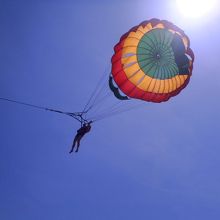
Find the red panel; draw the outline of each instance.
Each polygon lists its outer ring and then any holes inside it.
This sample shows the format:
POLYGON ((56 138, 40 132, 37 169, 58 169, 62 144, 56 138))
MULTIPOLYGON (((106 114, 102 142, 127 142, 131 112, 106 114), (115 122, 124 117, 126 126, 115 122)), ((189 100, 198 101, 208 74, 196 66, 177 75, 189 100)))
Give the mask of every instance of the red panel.
POLYGON ((123 70, 119 71, 114 77, 115 82, 116 82, 119 87, 122 87, 123 83, 124 84, 129 80, 126 75, 125 75, 123 70))
POLYGON ((135 98, 140 99, 144 96, 145 92, 145 91, 142 90, 135 86, 131 91, 130 90, 129 96, 135 98))

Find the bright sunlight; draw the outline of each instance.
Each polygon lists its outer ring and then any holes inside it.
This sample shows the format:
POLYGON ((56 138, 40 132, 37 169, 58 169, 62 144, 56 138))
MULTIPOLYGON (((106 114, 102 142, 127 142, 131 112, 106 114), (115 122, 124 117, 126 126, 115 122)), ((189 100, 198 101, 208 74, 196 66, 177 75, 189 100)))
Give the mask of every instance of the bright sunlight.
POLYGON ((196 18, 197 17, 201 17, 206 15, 209 13, 211 14, 217 4, 217 0, 176 0, 178 7, 180 11, 184 16, 188 17, 192 17, 196 18))

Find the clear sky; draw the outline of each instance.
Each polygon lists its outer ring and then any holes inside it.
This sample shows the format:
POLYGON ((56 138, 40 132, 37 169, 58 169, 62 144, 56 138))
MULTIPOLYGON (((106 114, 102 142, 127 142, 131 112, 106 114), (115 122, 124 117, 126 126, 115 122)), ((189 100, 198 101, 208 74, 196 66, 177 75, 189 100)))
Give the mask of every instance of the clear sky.
POLYGON ((0 101, 0 220, 49 220, 116 220, 121 219, 132 220, 136 219, 141 220, 195 220, 220 219, 220 159, 220 125, 219 120, 220 105, 219 101, 220 87, 220 62, 219 58, 220 44, 219 36, 220 30, 219 21, 220 15, 213 12, 210 16, 194 19, 182 16, 175 5, 174 1, 162 0, 113 0, 109 1, 99 0, 82 0, 78 1, 68 0, 0 0, 0 97, 15 99, 26 102, 71 111, 81 111, 106 67, 110 69, 110 60, 113 53, 113 47, 127 30, 143 21, 155 17, 169 20, 182 28, 191 39, 191 45, 196 57, 192 79, 186 89, 168 102, 160 104, 146 104, 145 107, 98 122, 92 127, 92 131, 83 141, 78 154, 68 155, 74 135, 80 124, 70 118, 57 114, 28 108, 10 103, 0 101))

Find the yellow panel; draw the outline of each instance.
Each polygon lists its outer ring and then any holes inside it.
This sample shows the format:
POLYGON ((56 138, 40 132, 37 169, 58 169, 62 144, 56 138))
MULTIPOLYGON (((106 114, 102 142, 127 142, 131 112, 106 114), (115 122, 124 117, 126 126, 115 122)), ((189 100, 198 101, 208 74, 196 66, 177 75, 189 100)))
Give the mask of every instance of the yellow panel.
POLYGON ((182 75, 178 75, 177 78, 178 78, 180 82, 180 87, 184 82, 184 78, 180 76, 182 75))
POLYGON ((137 86, 138 88, 143 90, 144 91, 148 91, 148 88, 152 80, 152 78, 146 75, 145 76, 142 82, 137 86))
POLYGON ((165 80, 160 80, 160 87, 158 93, 164 93, 165 89, 165 80))
POLYGON ((130 32, 129 36, 128 34, 128 39, 129 37, 141 39, 144 34, 140 32, 130 32))
POLYGON ((159 28, 163 29, 164 27, 165 26, 161 23, 157 24, 156 27, 155 25, 153 29, 159 28))
POLYGON ((179 77, 175 77, 176 81, 176 86, 178 89, 181 85, 181 82, 179 77))
POLYGON ((141 72, 142 71, 140 71, 136 72, 134 75, 133 73, 133 77, 132 75, 129 79, 132 83, 136 85, 140 84, 140 80, 145 77, 141 72))
MULTIPOLYGON (((168 92, 171 92, 177 89, 178 88, 177 83, 178 85, 178 81, 175 79, 179 76, 177 76, 170 79, 165 80, 169 82, 168 83, 169 87, 168 92)), ((181 85, 180 83, 179 86, 181 85)))
POLYGON ((144 28, 142 25, 138 27, 137 31, 135 32, 138 33, 141 35, 142 33, 142 36, 146 33, 150 31, 151 29, 152 31, 152 26, 149 22, 144 28))
POLYGON ((173 91, 173 83, 172 79, 168 79, 169 87, 169 92, 173 91))
POLYGON ((137 47, 135 46, 126 46, 128 47, 124 47, 122 50, 122 57, 126 55, 126 54, 130 54, 131 53, 136 54, 137 50, 137 47))
POLYGON ((180 86, 182 86, 187 78, 189 76, 187 75, 178 75, 181 82, 180 86))
MULTIPOLYGON (((139 66, 136 62, 136 64, 134 64, 131 66, 124 68, 124 72, 125 72, 127 77, 129 78, 130 77, 141 68, 139 66)), ((145 73, 142 73, 142 77, 143 75, 145 73)))
POLYGON ((152 79, 150 84, 147 90, 149 92, 154 92, 154 90, 157 79, 152 79))
POLYGON ((121 59, 122 64, 128 64, 132 62, 137 62, 137 56, 136 55, 132 55, 134 56, 125 57, 121 59))
POLYGON ((147 91, 148 86, 152 79, 152 78, 146 75, 140 68, 138 64, 138 63, 131 66, 124 69, 124 71, 127 77, 134 85, 137 85, 137 87, 145 91, 147 91), (143 78, 144 78, 142 82, 138 82, 143 78))
POLYGON ((137 30, 134 32, 133 31, 129 33, 128 37, 126 38, 134 38, 141 39, 145 33, 151 30, 152 28, 151 24, 146 25, 145 27, 141 26, 139 26, 137 30))
POLYGON ((156 80, 155 84, 154 89, 153 88, 154 93, 159 93, 161 82, 163 80, 156 80))
POLYGON ((141 36, 141 33, 143 37, 144 33, 146 33, 146 29, 147 30, 149 29, 147 28, 148 29, 143 28, 143 26, 139 26, 137 30, 136 31, 137 34, 138 32, 141 36))
MULTIPOLYGON (((152 26, 151 23, 149 23, 144 27, 150 30, 152 30, 152 26)), ((148 32, 148 31, 147 30, 147 32, 148 32)))
POLYGON ((168 80, 163 80, 164 82, 164 89, 163 93, 169 93, 169 84, 168 80))
POLYGON ((183 82, 182 85, 188 77, 188 75, 179 75, 182 79, 183 82))
POLYGON ((137 28, 137 33, 142 33, 142 36, 147 32, 150 30, 152 30, 147 27, 139 26, 138 30, 137 28))
POLYGON ((183 75, 184 81, 188 78, 188 75, 183 75))
POLYGON ((177 88, 177 82, 176 77, 172 77, 174 78, 171 78, 172 82, 172 91, 176 90, 177 88))
POLYGON ((187 75, 179 75, 174 77, 170 79, 168 79, 162 80, 158 79, 151 85, 147 91, 157 93, 169 93, 176 90, 177 89, 182 86, 187 78, 187 75))
POLYGON ((137 46, 139 42, 139 39, 133 38, 128 38, 130 37, 126 38, 125 43, 124 41, 123 47, 130 46, 137 46))
POLYGON ((142 74, 142 73, 141 69, 140 71, 138 71, 132 75, 128 78, 131 83, 132 81, 132 83, 140 88, 140 87, 138 86, 142 84, 143 88, 147 89, 146 88, 146 79, 144 79, 148 76, 142 74))

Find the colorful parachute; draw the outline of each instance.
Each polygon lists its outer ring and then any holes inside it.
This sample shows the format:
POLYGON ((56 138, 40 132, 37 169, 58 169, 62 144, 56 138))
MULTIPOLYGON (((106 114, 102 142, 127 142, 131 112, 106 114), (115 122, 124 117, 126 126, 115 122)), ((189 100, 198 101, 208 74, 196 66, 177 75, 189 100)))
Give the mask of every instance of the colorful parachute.
POLYGON ((109 80, 109 85, 114 94, 117 98, 122 100, 132 98, 153 102, 161 102, 166 101, 171 97, 177 95, 188 83, 192 74, 194 55, 190 47, 190 43, 189 39, 182 30, 173 24, 167 21, 154 18, 148 21, 145 21, 133 28, 122 36, 118 44, 115 45, 114 49, 115 53, 112 58, 112 74, 109 80), (126 96, 121 95, 120 91, 122 91, 126 96))
MULTIPOLYGON (((192 74, 194 55, 190 47, 190 43, 189 39, 180 28, 167 21, 154 18, 148 21, 145 21, 133 28, 122 36, 118 44, 115 45, 114 50, 115 52, 112 58, 112 70, 109 79, 109 87, 117 98, 121 100, 125 100, 133 98, 156 103, 167 101, 173 96, 177 95, 182 89, 186 87, 192 74)), ((95 88, 94 92, 92 93, 85 106, 81 112, 66 112, 54 109, 39 106, 27 103, 0 97, 0 100, 8 101, 38 109, 42 109, 71 116, 82 124, 91 121, 96 121, 133 109, 137 106, 132 106, 133 102, 123 102, 112 103, 115 99, 109 101, 109 88, 104 84, 108 81, 102 77, 95 88)), ((106 73, 104 76, 109 77, 106 73)))

